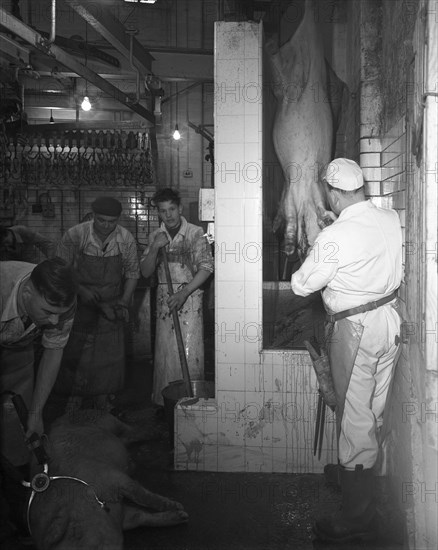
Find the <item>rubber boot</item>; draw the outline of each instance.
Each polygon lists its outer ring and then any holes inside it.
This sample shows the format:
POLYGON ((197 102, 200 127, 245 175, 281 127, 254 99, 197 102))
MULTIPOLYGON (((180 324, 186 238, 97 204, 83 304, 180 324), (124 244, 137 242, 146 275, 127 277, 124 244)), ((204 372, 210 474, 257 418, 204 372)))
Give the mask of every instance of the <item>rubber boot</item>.
POLYGON ((363 465, 357 465, 354 471, 349 470, 339 467, 340 473, 342 497, 342 503, 341 510, 331 515, 317 519, 313 529, 319 540, 329 542, 346 543, 354 541, 367 541, 374 540, 377 535, 375 524, 376 509, 375 504, 373 471, 369 469, 363 469, 363 465))

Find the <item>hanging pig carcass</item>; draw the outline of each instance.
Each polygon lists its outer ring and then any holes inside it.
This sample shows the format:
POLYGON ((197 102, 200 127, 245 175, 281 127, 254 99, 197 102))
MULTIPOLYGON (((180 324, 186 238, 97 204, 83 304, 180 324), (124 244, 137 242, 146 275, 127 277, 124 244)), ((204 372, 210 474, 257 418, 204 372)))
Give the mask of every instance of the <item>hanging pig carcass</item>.
POLYGON ((315 22, 316 16, 312 0, 306 0, 303 19, 293 36, 279 48, 276 37, 267 40, 266 47, 272 71, 273 91, 277 101, 277 105, 273 129, 273 144, 284 175, 284 186, 277 214, 273 226, 274 231, 283 233, 285 254, 290 255, 297 250, 301 257, 305 255, 320 230, 321 222, 326 215, 326 202, 320 180, 321 171, 334 157, 336 133, 340 121, 342 106, 345 102, 347 87, 335 74, 325 59, 320 33, 315 22))

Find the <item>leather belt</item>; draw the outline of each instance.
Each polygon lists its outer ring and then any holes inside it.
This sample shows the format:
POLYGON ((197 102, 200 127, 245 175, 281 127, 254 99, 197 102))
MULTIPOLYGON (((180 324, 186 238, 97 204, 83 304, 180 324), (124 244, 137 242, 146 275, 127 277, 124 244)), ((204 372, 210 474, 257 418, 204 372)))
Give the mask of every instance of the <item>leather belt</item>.
POLYGON ((326 319, 329 322, 333 323, 343 318, 376 309, 381 306, 391 301, 397 297, 397 290, 389 295, 376 301, 375 301, 342 311, 332 315, 327 314, 326 319))

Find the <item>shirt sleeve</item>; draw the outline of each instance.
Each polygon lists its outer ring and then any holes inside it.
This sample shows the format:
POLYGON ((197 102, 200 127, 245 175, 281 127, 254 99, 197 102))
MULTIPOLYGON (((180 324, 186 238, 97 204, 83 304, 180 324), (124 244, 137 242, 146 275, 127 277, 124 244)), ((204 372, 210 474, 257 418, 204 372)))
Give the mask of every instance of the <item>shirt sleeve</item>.
POLYGON ((140 263, 144 260, 148 253, 149 253, 151 245, 152 245, 158 232, 162 230, 155 230, 149 235, 148 239, 148 243, 144 250, 143 249, 142 255, 140 259, 140 263))
POLYGON ((127 238, 123 245, 123 250, 122 257, 124 274, 125 278, 132 279, 140 279, 140 273, 139 262, 136 243, 132 235, 128 234, 127 238))
POLYGON ((295 294, 305 297, 315 292, 324 288, 333 279, 337 272, 339 263, 339 247, 334 234, 330 231, 323 230, 318 236, 314 243, 301 267, 292 275, 291 282, 292 289, 295 294))
POLYGON ((214 261, 211 250, 211 246, 206 239, 203 234, 202 228, 199 228, 195 233, 193 237, 192 258, 193 264, 198 272, 200 269, 205 270, 213 273, 214 269, 214 261))

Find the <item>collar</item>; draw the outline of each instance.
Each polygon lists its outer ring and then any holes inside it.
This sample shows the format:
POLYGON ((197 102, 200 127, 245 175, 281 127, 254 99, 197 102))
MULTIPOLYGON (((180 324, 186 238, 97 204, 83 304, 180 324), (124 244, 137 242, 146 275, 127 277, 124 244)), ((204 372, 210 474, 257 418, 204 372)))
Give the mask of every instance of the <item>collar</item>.
POLYGON ((351 205, 345 208, 340 214, 336 221, 340 221, 354 217, 360 216, 360 213, 370 208, 377 208, 370 200, 365 200, 351 205))
MULTIPOLYGON (((185 217, 181 216, 181 224, 178 233, 175 235, 174 240, 178 235, 185 237, 187 231, 188 223, 185 217)), ((165 222, 161 222, 160 229, 164 230, 169 237, 170 237, 170 235, 164 223, 165 222)), ((172 241, 173 239, 171 238, 168 240, 172 241)))

